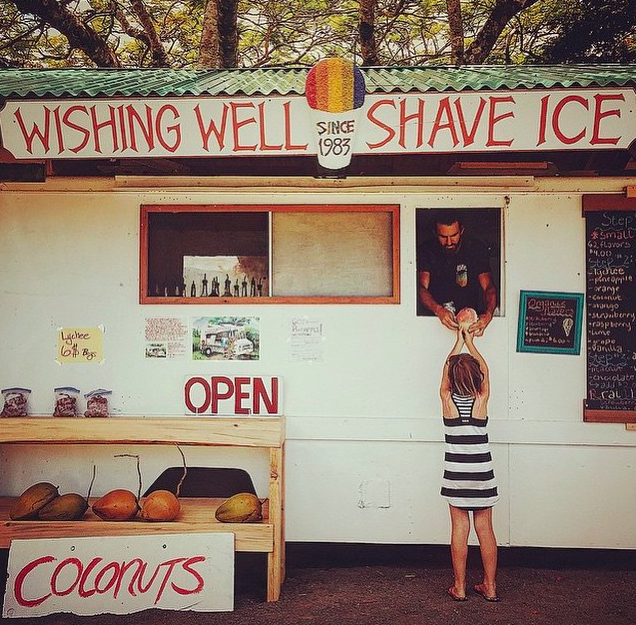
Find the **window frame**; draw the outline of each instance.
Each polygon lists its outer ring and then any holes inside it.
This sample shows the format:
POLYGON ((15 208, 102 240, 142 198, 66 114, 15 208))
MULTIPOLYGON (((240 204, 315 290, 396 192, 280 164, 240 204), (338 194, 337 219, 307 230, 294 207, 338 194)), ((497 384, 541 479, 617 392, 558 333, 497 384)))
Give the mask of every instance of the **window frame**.
MULTIPOLYGON (((198 204, 194 205, 180 204, 143 204, 140 209, 139 254, 139 303, 143 305, 199 305, 256 304, 260 305, 281 304, 383 304, 395 305, 400 303, 400 206, 395 204, 226 204, 198 204), (227 297, 154 296, 148 295, 149 243, 149 215, 155 213, 204 213, 206 212, 264 212, 270 214, 269 238, 271 243, 273 237, 271 229, 272 215, 277 212, 354 213, 373 213, 382 212, 390 214, 391 234, 391 296, 325 296, 321 295, 291 296, 227 297)), ((270 280, 273 273, 272 260, 272 251, 270 247, 270 280)))

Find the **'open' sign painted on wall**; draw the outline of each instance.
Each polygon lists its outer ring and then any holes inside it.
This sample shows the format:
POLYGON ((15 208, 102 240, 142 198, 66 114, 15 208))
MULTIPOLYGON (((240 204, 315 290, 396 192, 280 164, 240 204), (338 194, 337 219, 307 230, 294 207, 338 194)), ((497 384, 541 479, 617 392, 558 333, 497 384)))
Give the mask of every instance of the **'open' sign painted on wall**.
POLYGON ((184 400, 187 413, 226 416, 238 415, 247 416, 278 416, 282 414, 282 386, 281 379, 277 377, 223 376, 191 376, 186 379, 184 386, 184 400))

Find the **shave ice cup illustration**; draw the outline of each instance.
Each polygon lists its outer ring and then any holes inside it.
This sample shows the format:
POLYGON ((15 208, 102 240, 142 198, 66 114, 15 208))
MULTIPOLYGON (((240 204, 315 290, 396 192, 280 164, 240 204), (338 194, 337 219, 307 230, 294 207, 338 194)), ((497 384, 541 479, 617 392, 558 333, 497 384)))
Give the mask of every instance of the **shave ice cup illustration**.
POLYGON ((319 164, 328 169, 340 169, 349 165, 354 147, 354 139, 365 97, 365 82, 361 71, 349 61, 339 58, 328 58, 319 62, 310 70, 305 83, 306 99, 311 111, 317 146, 317 153, 319 164))

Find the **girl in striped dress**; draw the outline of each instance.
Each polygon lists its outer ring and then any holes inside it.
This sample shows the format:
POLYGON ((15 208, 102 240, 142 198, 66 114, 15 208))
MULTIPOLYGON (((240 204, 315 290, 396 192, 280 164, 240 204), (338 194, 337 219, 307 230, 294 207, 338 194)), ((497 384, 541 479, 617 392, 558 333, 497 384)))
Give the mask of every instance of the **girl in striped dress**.
POLYGON ((448 500, 451 520, 451 554, 455 583, 447 592, 456 601, 466 601, 466 567, 471 510, 475 530, 478 538, 484 571, 483 583, 474 586, 474 591, 488 601, 499 601, 496 590, 497 545, 492 524, 492 507, 498 498, 486 428, 488 419, 487 410, 490 389, 488 365, 473 343, 473 337, 465 325, 460 325, 454 346, 445 362, 440 389, 445 437, 444 477, 441 494, 448 500), (469 353, 461 353, 465 345, 469 353))

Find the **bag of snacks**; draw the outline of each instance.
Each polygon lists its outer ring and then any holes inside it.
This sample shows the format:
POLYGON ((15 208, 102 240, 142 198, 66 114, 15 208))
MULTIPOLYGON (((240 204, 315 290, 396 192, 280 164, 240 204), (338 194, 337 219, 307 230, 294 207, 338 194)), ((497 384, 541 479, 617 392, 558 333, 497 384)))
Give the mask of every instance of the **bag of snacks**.
POLYGON ((87 408, 84 414, 85 417, 109 417, 109 410, 108 399, 112 392, 112 391, 104 389, 96 389, 84 395, 87 403, 87 408))
POLYGON ((77 417, 77 401, 80 393, 79 389, 72 387, 58 387, 54 389, 55 392, 56 402, 53 416, 58 417, 77 417))
POLYGON ((32 393, 30 389, 18 387, 12 387, 1 390, 4 400, 4 405, 0 417, 16 417, 27 416, 28 409, 27 407, 29 394, 32 393))

